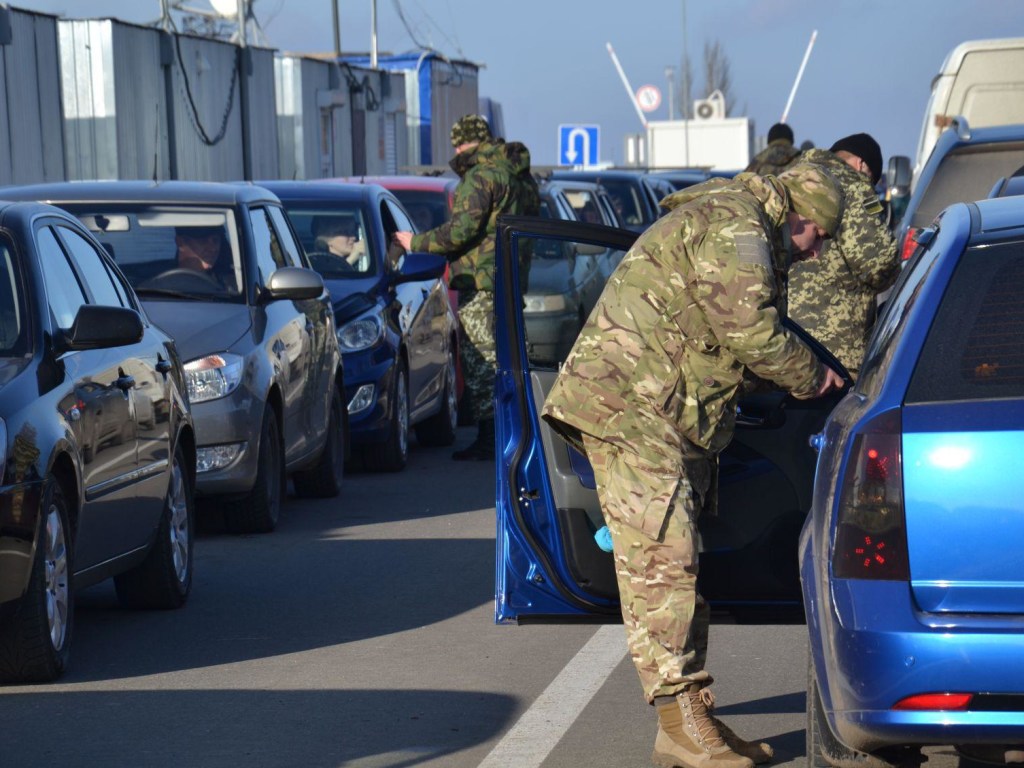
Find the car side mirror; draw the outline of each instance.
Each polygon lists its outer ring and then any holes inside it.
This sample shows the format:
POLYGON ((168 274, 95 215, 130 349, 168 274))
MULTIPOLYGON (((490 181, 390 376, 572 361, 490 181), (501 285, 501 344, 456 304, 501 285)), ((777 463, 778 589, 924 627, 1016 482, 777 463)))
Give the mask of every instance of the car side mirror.
POLYGON ((79 308, 71 328, 63 333, 63 348, 67 350, 81 350, 109 348, 136 344, 143 338, 144 327, 139 313, 129 308, 86 304, 79 308))
POLYGON ((909 190, 912 182, 913 172, 910 163, 910 159, 906 156, 898 155, 890 157, 886 175, 887 185, 892 194, 909 194, 909 190))
POLYGON ((324 291, 324 284, 320 275, 313 270, 297 267, 282 267, 273 272, 268 281, 263 294, 265 298, 272 300, 280 299, 298 301, 318 298, 324 291))
POLYGON ((443 276, 448 263, 443 255, 420 252, 407 252, 400 257, 393 274, 393 279, 396 284, 437 279, 443 276))

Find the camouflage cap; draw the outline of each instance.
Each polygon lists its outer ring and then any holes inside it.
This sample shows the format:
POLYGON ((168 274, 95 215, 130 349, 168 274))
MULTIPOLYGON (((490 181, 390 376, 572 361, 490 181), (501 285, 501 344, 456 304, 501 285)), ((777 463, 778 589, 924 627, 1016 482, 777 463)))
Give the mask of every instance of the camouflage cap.
POLYGON ((492 138, 491 130, 486 120, 478 114, 462 116, 452 127, 450 136, 452 146, 457 147, 466 143, 486 141, 492 138))
POLYGON ((784 185, 790 196, 792 209, 799 214, 815 222, 831 236, 835 236, 841 220, 843 201, 841 190, 833 177, 821 167, 807 162, 803 162, 790 167, 778 176, 779 181, 784 185))

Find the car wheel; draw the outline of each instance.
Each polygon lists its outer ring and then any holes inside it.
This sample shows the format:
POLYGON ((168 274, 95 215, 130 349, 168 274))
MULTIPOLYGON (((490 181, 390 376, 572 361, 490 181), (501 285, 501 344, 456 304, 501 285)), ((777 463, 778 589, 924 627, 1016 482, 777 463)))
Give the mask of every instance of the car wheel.
POLYGON ((68 505, 61 488, 55 478, 49 476, 44 483, 41 500, 43 519, 27 591, 14 615, 0 626, 0 683, 45 682, 57 679, 67 667, 74 620, 74 609, 72 583, 72 554, 68 505))
POLYGON ((458 422, 458 403, 456 379, 456 362, 455 353, 452 349, 449 353, 445 387, 442 396, 441 408, 436 414, 421 422, 415 426, 417 439, 420 444, 427 446, 450 446, 455 442, 458 422))
POLYGON ((343 483, 346 447, 344 404, 338 388, 334 386, 332 395, 327 433, 324 447, 315 467, 308 470, 296 472, 293 477, 296 494, 301 497, 310 498, 328 498, 337 496, 343 483))
POLYGON ((256 481, 252 491, 247 497, 229 504, 225 512, 225 522, 229 530, 236 533, 258 532, 263 533, 273 531, 278 523, 285 482, 283 457, 277 417, 272 406, 268 402, 264 409, 264 416, 259 441, 256 481))
POLYGON ((181 607, 187 600, 192 584, 195 525, 195 508, 193 487, 183 449, 179 445, 175 450, 162 514, 155 541, 145 560, 137 567, 115 577, 115 588, 120 603, 127 608, 170 609, 181 607))
POLYGON ((400 471, 406 466, 408 454, 409 418, 407 374, 404 361, 400 360, 395 370, 392 394, 392 413, 388 428, 388 435, 386 441, 379 443, 371 443, 366 446, 365 461, 368 468, 373 471, 400 471))

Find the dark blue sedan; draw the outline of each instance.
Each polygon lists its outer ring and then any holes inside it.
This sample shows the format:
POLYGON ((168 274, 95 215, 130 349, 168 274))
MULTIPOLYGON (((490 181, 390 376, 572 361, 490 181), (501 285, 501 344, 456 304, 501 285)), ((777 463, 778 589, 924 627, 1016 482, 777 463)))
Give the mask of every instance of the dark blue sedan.
POLYGON ((953 745, 971 758, 1013 763, 1024 741, 1024 640, 1024 574, 1020 556, 1024 533, 1024 484, 1019 464, 1024 444, 1024 198, 1002 198, 948 207, 932 227, 917 234, 918 248, 898 282, 873 335, 856 388, 836 407, 819 439, 820 451, 812 509, 800 539, 801 580, 810 639, 807 754, 818 764, 914 764, 921 745, 953 745))
POLYGON ((416 231, 414 226, 394 194, 377 185, 328 182, 261 182, 280 198, 313 267, 321 274, 332 297, 339 343, 345 364, 345 388, 353 450, 370 470, 399 471, 407 464, 410 427, 421 445, 446 446, 455 441, 458 410, 456 375, 457 345, 457 320, 451 308, 443 275, 446 263, 442 256, 406 253, 392 241, 395 231, 416 231))

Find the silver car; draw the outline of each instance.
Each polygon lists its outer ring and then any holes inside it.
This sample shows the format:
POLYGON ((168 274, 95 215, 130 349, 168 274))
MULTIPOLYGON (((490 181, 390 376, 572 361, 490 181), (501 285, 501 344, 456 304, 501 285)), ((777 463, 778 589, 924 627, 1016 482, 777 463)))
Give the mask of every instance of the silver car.
POLYGON ((185 370, 197 441, 197 494, 221 499, 227 527, 235 531, 266 532, 275 529, 289 473, 300 496, 332 496, 338 493, 343 478, 347 429, 341 363, 329 297, 319 275, 310 268, 276 195, 253 185, 174 182, 107 182, 43 185, 4 190, 9 197, 47 201, 74 213, 113 257, 141 299, 149 317, 175 339, 185 370))

